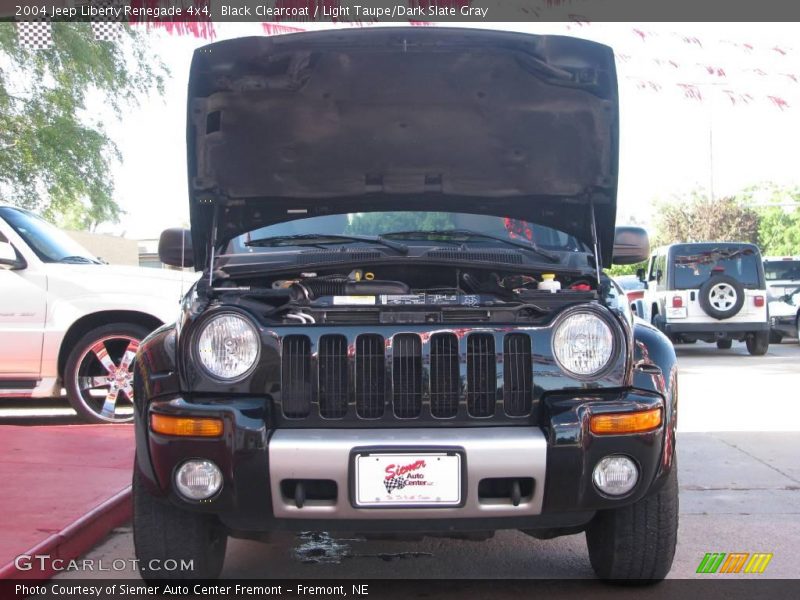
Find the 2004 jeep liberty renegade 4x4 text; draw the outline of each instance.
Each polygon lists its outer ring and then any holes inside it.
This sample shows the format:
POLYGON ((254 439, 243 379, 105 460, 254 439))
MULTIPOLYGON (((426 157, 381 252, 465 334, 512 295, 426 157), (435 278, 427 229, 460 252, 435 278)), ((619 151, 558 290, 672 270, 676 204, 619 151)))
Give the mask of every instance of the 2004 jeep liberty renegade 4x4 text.
POLYGON ((624 295, 601 271, 612 263, 635 263, 648 257, 647 236, 640 228, 615 228, 619 107, 613 53, 609 47, 578 39, 459 29, 377 28, 226 40, 196 50, 191 69, 188 106, 188 158, 191 231, 166 230, 159 249, 163 261, 202 269, 205 273, 184 299, 178 323, 160 328, 142 343, 135 361, 136 459, 133 483, 135 547, 144 578, 219 576, 228 537, 267 538, 272 531, 324 531, 476 537, 516 528, 540 539, 585 531, 591 564, 600 578, 662 579, 672 566, 678 520, 675 444, 677 389, 675 354, 668 338, 647 323, 633 320, 624 295), (151 559, 192 560, 189 572, 147 572, 151 559))

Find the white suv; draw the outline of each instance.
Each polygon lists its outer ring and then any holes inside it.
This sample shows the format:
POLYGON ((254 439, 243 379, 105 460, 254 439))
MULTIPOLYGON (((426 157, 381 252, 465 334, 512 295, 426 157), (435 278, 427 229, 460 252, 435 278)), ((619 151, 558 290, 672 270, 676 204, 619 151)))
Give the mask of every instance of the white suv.
POLYGON ((122 422, 132 420, 131 364, 142 338, 163 323, 174 321, 182 291, 188 288, 192 275, 175 271, 106 265, 60 230, 30 212, 15 207, 0 205, 0 397, 57 397, 65 387, 70 404, 85 419, 92 422, 122 422))
POLYGON ((653 324, 676 342, 692 343, 698 340, 716 343, 719 349, 730 349, 733 340, 745 341, 750 355, 765 355, 769 345, 769 326, 766 288, 762 260, 757 246, 745 243, 710 243, 684 243, 661 247, 652 253, 645 276, 648 286, 643 309, 653 324))
POLYGON ((798 333, 798 324, 800 320, 800 293, 796 290, 800 289, 800 256, 770 256, 764 258, 764 270, 768 292, 769 308, 771 327, 771 343, 780 343, 784 337, 795 337, 798 333))

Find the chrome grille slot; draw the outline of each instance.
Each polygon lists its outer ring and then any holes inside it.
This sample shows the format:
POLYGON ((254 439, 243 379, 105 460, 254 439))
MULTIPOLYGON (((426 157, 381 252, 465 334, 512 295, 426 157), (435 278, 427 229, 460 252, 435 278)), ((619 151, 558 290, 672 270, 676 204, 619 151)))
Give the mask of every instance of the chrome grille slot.
POLYGON ((293 418, 300 418, 307 417, 310 413, 312 394, 311 359, 311 344, 308 336, 296 335, 291 335, 283 338, 281 373, 282 383, 281 387, 283 412, 286 417, 293 418))
POLYGON ((415 418, 420 415, 422 404, 422 368, 421 341, 419 336, 415 334, 400 334, 393 337, 392 346, 392 395, 394 414, 400 418, 415 418))
POLYGON ((452 334, 436 334, 431 337, 430 344, 430 392, 431 414, 436 417, 441 418, 455 417, 458 410, 460 383, 460 362, 458 350, 458 338, 452 334))
POLYGON ((341 335, 325 335, 320 338, 318 360, 319 390, 318 396, 319 400, 320 414, 327 418, 341 418, 346 414, 348 406, 348 375, 347 352, 347 339, 341 335))
POLYGON ((496 386, 497 380, 496 371, 495 344, 493 334, 470 334, 467 339, 467 408, 471 417, 486 417, 494 414, 496 397, 496 386))
POLYGON ((378 418, 383 417, 386 391, 385 379, 384 338, 378 334, 359 335, 356 340, 355 365, 355 387, 356 409, 358 416, 362 418, 378 418))
POLYGON ((532 368, 531 341, 528 335, 522 334, 509 334, 504 337, 503 362, 503 394, 504 410, 508 416, 523 416, 530 413, 532 404, 532 368))

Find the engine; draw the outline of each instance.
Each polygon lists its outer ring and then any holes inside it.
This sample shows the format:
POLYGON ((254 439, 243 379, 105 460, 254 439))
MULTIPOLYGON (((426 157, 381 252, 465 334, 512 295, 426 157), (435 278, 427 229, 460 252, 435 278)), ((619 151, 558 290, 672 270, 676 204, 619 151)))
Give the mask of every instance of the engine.
POLYGON ((255 278, 227 282, 212 289, 219 302, 243 305, 270 321, 287 324, 452 323, 535 322, 544 319, 555 310, 571 304, 597 299, 596 282, 584 275, 558 272, 554 277, 545 273, 500 272, 483 269, 466 270, 437 266, 401 266, 370 270, 354 269, 348 273, 300 272, 291 277, 278 277, 266 280, 255 278), (540 289, 541 281, 558 281, 561 290, 540 289))

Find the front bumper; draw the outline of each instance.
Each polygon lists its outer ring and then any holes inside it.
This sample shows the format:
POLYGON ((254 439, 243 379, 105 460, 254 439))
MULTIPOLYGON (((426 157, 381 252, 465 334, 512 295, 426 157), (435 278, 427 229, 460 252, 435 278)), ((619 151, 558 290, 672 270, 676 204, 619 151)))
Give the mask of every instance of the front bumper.
POLYGON ((278 530, 302 530, 311 528, 346 531, 456 531, 569 527, 586 524, 597 510, 627 505, 658 489, 673 465, 675 416, 660 394, 636 390, 596 393, 588 391, 545 396, 537 426, 447 428, 301 429, 268 429, 267 399, 213 399, 189 402, 180 397, 150 403, 148 411, 186 416, 218 416, 225 421, 224 435, 217 439, 175 438, 154 433, 146 427, 150 415, 137 415, 137 465, 152 493, 189 510, 214 513, 233 531, 248 533, 278 530), (455 447, 464 453, 466 465, 463 504, 457 507, 411 508, 360 508, 352 504, 352 455, 355 448, 376 447, 408 451, 455 447), (224 487, 216 497, 206 502, 186 502, 173 491, 172 480, 175 469, 190 457, 212 459, 224 473, 224 487), (590 480, 597 461, 610 454, 630 455, 640 468, 639 484, 627 495, 618 499, 602 495, 590 480), (662 425, 654 431, 636 434, 596 436, 588 431, 591 414, 641 411, 658 407, 662 408, 662 425), (301 508, 281 490, 283 480, 332 480, 336 482, 336 496, 325 501, 307 502, 301 508), (484 478, 523 478, 533 478, 533 492, 518 501, 480 498, 479 483, 484 478))
POLYGON ((777 332, 786 337, 793 337, 797 335, 797 319, 796 315, 788 315, 784 316, 770 317, 770 324, 771 330, 777 332))

